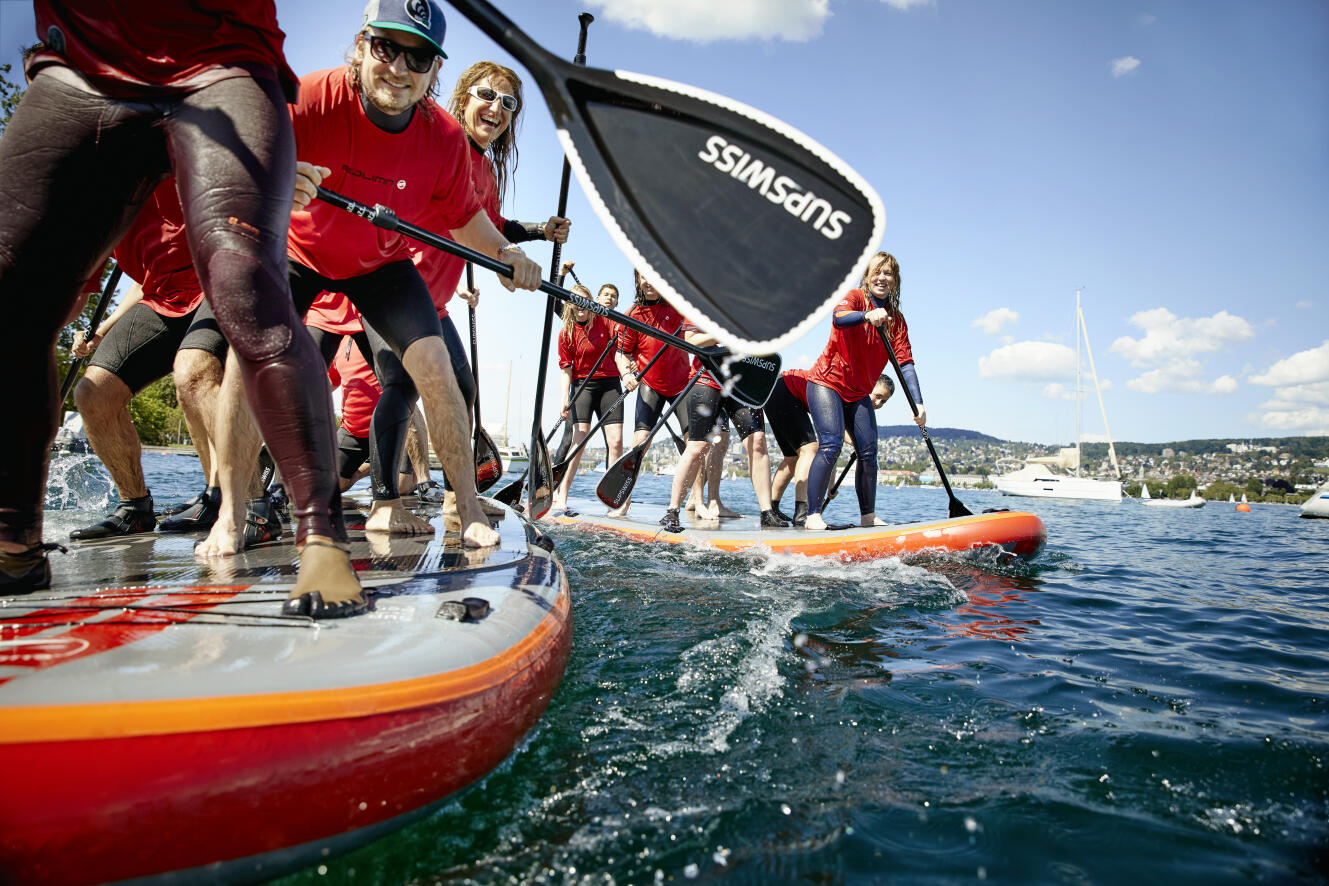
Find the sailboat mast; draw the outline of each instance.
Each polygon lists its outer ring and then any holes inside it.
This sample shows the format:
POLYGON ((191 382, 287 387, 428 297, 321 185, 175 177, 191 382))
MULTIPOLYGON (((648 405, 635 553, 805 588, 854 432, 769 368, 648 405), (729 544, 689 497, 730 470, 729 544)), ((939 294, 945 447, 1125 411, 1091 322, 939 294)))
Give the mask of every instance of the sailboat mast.
POLYGON ((1116 477, 1120 480, 1121 472, 1112 439, 1098 377, 1092 354, 1092 350, 1079 300, 1079 294, 1077 290, 1077 312, 1079 321, 1080 331, 1083 335, 1085 347, 1094 380, 1097 397, 1099 403, 1109 447, 1110 460, 1116 477))
POLYGON ((1076 299, 1076 368, 1075 401, 1076 431, 1075 435, 1076 463, 1075 476, 1080 478, 1082 422, 1082 407, 1083 395, 1081 377, 1081 366, 1080 345, 1083 322, 1080 302, 1081 290, 1077 288, 1076 299))
POLYGON ((503 444, 505 448, 509 446, 509 423, 510 401, 513 363, 510 359, 507 380, 507 389, 505 403, 504 440, 503 444))

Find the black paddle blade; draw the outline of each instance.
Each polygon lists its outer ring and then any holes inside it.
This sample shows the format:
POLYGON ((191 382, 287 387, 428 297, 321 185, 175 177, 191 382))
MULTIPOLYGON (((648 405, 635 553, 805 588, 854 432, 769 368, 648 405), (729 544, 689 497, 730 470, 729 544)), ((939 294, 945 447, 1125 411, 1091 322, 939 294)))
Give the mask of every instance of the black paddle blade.
POLYGON ((778 354, 737 358, 720 351, 700 358, 714 379, 719 380, 725 393, 754 408, 763 408, 780 376, 782 361, 778 354))
POLYGON ((476 486, 477 492, 482 492, 492 487, 500 478, 502 474, 502 462, 496 446, 489 434, 483 428, 477 428, 474 438, 474 455, 476 474, 476 486))
POLYGON ((521 499, 524 487, 526 474, 524 472, 521 477, 502 488, 492 497, 501 503, 514 508, 518 505, 521 499))
POLYGON ((629 498, 641 468, 644 451, 644 446, 637 446, 630 450, 609 468, 597 486, 596 493, 598 498, 612 510, 621 507, 629 498))
POLYGON ((949 504, 949 517, 953 518, 965 516, 973 516, 972 512, 952 494, 949 504))
MULTIPOLYGON (((568 458, 553 465, 551 471, 552 480, 555 487, 561 484, 571 464, 571 458, 568 458)), ((578 461, 580 458, 580 453, 578 453, 578 461)))
POLYGON ((535 451, 530 453, 529 465, 530 477, 527 514, 530 519, 538 519, 544 516, 551 507, 555 484, 553 480, 549 453, 542 436, 537 429, 533 437, 535 441, 535 451))
POLYGON ((879 197, 859 175, 824 147, 779 120, 727 98, 694 87, 640 75, 574 66, 546 52, 485 0, 450 0, 451 4, 517 58, 534 76, 555 120, 563 147, 590 201, 619 247, 675 307, 727 347, 742 353, 769 353, 793 343, 813 326, 858 279, 863 266, 882 239, 886 217, 879 197))

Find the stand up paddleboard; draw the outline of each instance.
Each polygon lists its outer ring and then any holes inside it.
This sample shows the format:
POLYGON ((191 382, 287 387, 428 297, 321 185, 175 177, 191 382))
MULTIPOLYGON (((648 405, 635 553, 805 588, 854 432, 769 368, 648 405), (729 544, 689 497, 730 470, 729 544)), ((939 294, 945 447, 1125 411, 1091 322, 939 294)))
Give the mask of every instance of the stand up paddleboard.
POLYGON ((67 556, 55 554, 52 590, 0 599, 0 747, 4 773, 0 801, 0 882, 76 883, 148 878, 192 882, 264 880, 370 841, 423 815, 497 766, 541 717, 563 674, 571 643, 570 594, 565 574, 547 539, 510 510, 494 520, 502 543, 477 552, 461 548, 455 523, 445 535, 372 540, 352 529, 352 557, 372 605, 368 614, 324 622, 281 615, 281 605, 294 581, 296 559, 290 537, 212 566, 196 562, 191 548, 199 536, 150 534, 76 545, 67 556))
POLYGON ((763 548, 772 552, 834 557, 844 560, 862 560, 937 550, 955 552, 997 547, 1016 557, 1033 558, 1046 542, 1046 528, 1041 519, 1032 513, 1003 510, 988 511, 970 516, 865 528, 856 527, 838 530, 762 529, 756 516, 722 520, 698 520, 681 513, 682 532, 670 532, 658 523, 664 507, 634 503, 627 519, 595 515, 589 511, 605 511, 602 505, 580 500, 570 503, 577 515, 553 515, 555 523, 613 532, 633 540, 693 544, 732 552, 763 548))

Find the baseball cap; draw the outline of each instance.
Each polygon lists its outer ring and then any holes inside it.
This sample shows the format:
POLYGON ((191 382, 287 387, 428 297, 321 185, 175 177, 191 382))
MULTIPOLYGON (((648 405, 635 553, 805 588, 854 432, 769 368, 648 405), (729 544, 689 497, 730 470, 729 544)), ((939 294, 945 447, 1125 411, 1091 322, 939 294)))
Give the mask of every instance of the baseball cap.
POLYGON ((370 0, 365 10, 363 27, 372 27, 410 32, 425 38, 444 60, 447 56, 442 47, 446 29, 446 24, 440 7, 432 0, 370 0))

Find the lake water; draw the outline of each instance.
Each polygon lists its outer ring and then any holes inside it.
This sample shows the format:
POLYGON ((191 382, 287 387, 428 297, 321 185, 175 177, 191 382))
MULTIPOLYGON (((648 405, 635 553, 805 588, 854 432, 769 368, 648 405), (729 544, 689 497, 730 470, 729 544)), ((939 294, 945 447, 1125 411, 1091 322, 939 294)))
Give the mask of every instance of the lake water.
MULTIPOLYGON (((374 844, 287 879, 291 883, 850 883, 1323 883, 1329 863, 1329 521, 1298 519, 1296 507, 1253 504, 1250 514, 1216 502, 1196 511, 1009 498, 988 491, 957 491, 966 506, 1033 510, 1047 522, 1049 545, 1033 563, 1009 565, 992 558, 942 557, 849 564, 819 558, 728 554, 673 545, 644 545, 563 526, 551 529, 574 591, 575 647, 565 678, 542 723, 497 771, 430 817, 374 844)), ((49 498, 47 539, 100 515, 110 488, 96 460, 63 459, 49 498)), ((144 463, 159 506, 189 498, 202 483, 195 458, 148 454, 144 463)), ((891 523, 945 517, 948 499, 941 490, 881 488, 877 512, 891 523)), ((748 483, 724 483, 726 503, 749 514, 756 506, 748 483)), ((638 501, 666 502, 669 478, 642 478, 638 501)), ((828 513, 846 520, 858 511, 848 484, 828 513)), ((578 478, 572 494, 590 497, 598 476, 578 478)))

